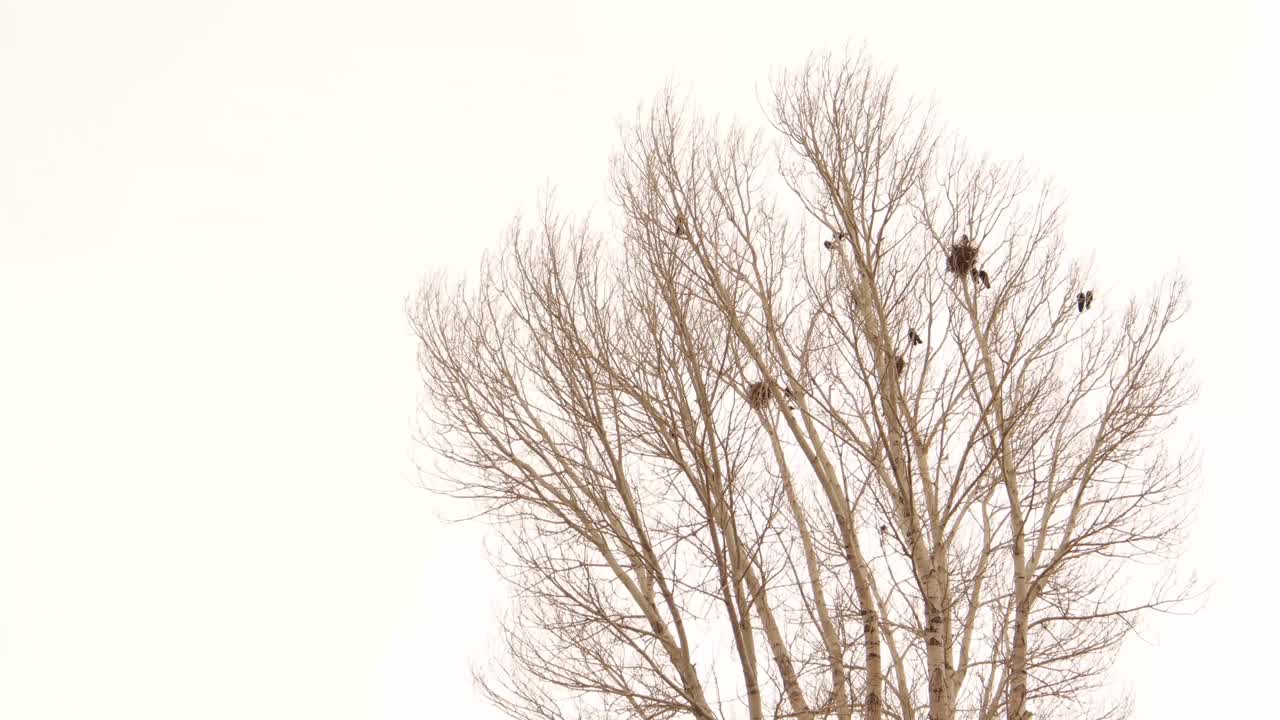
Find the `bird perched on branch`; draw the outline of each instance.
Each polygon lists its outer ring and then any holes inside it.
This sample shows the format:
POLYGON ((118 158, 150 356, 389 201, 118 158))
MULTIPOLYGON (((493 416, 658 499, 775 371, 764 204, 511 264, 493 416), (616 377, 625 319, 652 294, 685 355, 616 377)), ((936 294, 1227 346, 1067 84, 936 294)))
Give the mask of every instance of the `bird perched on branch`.
POLYGON ((985 288, 990 289, 990 281, 988 273, 984 270, 978 270, 978 278, 982 283, 985 288))
POLYGON ((1093 299, 1093 292, 1091 290, 1084 292, 1077 293, 1077 304, 1078 312, 1082 313, 1083 312, 1090 307, 1093 299))
POLYGON ((677 212, 675 220, 675 235, 678 237, 687 238, 690 236, 688 228, 687 220, 683 212, 677 212))
POLYGON ((922 344, 923 340, 913 328, 909 328, 908 335, 909 342, 913 345, 918 345, 922 344))

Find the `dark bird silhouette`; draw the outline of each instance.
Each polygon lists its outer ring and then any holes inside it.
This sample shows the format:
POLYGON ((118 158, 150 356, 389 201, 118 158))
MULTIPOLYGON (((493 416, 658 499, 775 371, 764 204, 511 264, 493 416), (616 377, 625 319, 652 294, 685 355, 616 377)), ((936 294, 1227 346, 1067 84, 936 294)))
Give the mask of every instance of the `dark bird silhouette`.
POLYGON ((980 270, 978 273, 978 278, 982 283, 985 288, 990 289, 990 281, 988 273, 984 270, 980 270))
POLYGON ((909 328, 908 334, 908 338, 912 345, 919 345, 923 343, 922 339, 914 329, 915 328, 909 328))
POLYGON ((1086 296, 1084 292, 1079 292, 1076 297, 1076 303, 1078 310, 1081 314, 1085 309, 1086 305, 1086 296))
POLYGON ((1090 290, 1085 292, 1085 309, 1090 309, 1093 299, 1093 292, 1090 290))
POLYGON ((838 231, 833 233, 833 239, 837 241, 846 240, 849 238, 848 232, 838 231))
POLYGON ((832 250, 836 247, 831 240, 825 240, 824 243, 824 247, 828 250, 832 250))
POLYGON ((675 219, 675 227, 676 225, 675 235, 678 237, 689 238, 689 232, 686 218, 682 212, 678 212, 675 219))

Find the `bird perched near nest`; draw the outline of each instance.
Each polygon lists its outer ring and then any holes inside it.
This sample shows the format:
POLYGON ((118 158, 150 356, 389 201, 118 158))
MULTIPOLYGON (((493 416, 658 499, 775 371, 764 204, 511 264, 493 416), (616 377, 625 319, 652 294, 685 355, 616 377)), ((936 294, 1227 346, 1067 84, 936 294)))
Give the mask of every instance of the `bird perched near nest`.
POLYGON ((683 212, 677 212, 675 220, 675 234, 677 237, 688 238, 690 237, 687 220, 683 212))
POLYGON ((990 279, 988 273, 984 270, 978 270, 976 274, 975 279, 980 281, 986 289, 990 289, 990 279))
POLYGON ((912 345, 918 345, 922 344, 923 340, 913 328, 909 328, 908 333, 908 339, 912 345))
POLYGON ((1090 307, 1093 299, 1093 293, 1090 289, 1089 291, 1081 292, 1077 294, 1077 302, 1078 312, 1082 313, 1083 312, 1090 307))
POLYGON ((795 411, 795 407, 794 403, 795 399, 795 394, 790 386, 788 386, 783 391, 784 395, 788 402, 788 408, 795 411))
POLYGON ((972 243, 967 234, 961 236, 959 241, 951 245, 947 257, 947 270, 958 276, 962 276, 972 273, 975 269, 978 254, 978 250, 972 243))

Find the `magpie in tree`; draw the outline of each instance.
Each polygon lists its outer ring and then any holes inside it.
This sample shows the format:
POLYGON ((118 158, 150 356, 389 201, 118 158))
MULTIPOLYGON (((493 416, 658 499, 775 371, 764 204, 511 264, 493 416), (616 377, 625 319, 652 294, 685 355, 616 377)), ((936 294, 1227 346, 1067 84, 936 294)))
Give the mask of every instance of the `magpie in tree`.
POLYGON ((689 233, 686 216, 682 212, 678 212, 675 219, 675 235, 678 237, 689 238, 689 233))

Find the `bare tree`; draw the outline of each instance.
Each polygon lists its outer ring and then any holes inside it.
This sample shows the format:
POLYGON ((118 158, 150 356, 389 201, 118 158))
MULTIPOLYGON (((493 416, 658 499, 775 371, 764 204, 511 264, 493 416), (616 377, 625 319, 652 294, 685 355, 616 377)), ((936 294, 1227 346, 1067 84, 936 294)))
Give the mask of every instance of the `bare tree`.
POLYGON ((514 224, 502 253, 486 260, 476 283, 451 285, 440 276, 425 285, 412 310, 428 397, 426 441, 443 462, 441 492, 475 501, 505 539, 498 560, 516 596, 504 626, 507 653, 478 679, 489 699, 515 718, 931 718, 1121 717, 1128 705, 1102 692, 1108 663, 1142 611, 1167 608, 1189 597, 1188 585, 1132 580, 1142 559, 1173 557, 1179 544, 1192 465, 1162 448, 1164 433, 1195 393, 1165 334, 1185 309, 1185 283, 1174 278, 1142 303, 1099 296, 1099 309, 1081 313, 1076 296, 1089 285, 1087 269, 1065 261, 1057 196, 1022 168, 996 165, 937 134, 925 109, 896 100, 891 79, 859 57, 845 62, 821 57, 775 82, 770 119, 780 141, 704 123, 665 94, 625 132, 610 172, 622 228, 603 236, 545 209, 533 225, 514 224))

